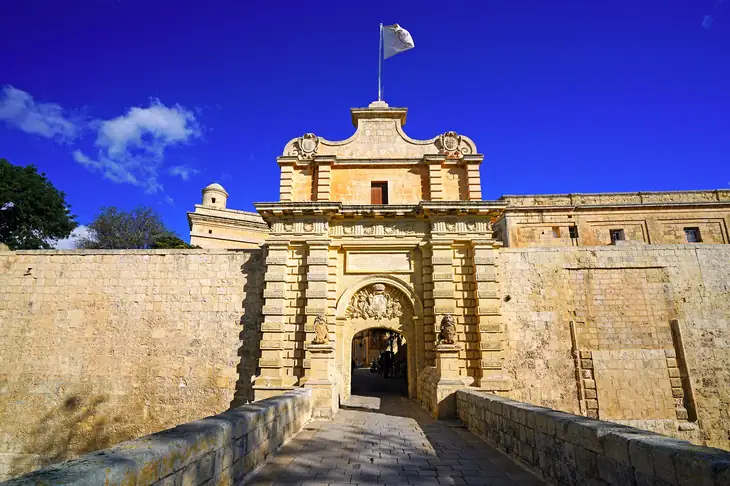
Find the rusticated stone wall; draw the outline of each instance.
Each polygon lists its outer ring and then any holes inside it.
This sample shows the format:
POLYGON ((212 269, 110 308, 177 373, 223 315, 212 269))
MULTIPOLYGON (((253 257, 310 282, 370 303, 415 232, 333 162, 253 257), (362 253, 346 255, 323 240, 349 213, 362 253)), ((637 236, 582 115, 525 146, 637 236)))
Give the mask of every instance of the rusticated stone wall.
POLYGON ((24 251, 0 253, 0 480, 58 461, 216 413, 252 398, 250 381, 256 367, 263 259, 260 250, 160 250, 152 251, 24 251))
POLYGON ((730 449, 730 252, 730 245, 626 245, 598 248, 500 249, 503 274, 503 315, 505 326, 505 368, 513 378, 514 388, 504 394, 517 400, 596 418, 625 423, 705 444, 730 449))

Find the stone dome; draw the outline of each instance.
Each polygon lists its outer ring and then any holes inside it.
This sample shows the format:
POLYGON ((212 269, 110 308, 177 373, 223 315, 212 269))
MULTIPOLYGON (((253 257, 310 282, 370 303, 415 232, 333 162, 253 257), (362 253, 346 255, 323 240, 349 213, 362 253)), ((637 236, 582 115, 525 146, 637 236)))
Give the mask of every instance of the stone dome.
POLYGON ((218 183, 213 183, 206 186, 203 190, 203 192, 212 191, 218 191, 224 193, 227 197, 228 195, 227 191, 223 188, 223 186, 218 183))

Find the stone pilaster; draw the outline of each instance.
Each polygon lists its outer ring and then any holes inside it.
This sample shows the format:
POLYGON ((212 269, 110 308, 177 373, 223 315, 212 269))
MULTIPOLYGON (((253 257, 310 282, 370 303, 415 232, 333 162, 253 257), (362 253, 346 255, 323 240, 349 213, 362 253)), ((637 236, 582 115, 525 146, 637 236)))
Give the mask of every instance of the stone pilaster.
POLYGON ((332 418, 339 408, 338 396, 335 392, 334 367, 335 361, 334 353, 335 349, 332 344, 312 344, 310 343, 308 347, 308 353, 311 357, 311 366, 305 388, 313 388, 313 416, 321 418, 332 418))
POLYGON ((469 156, 464 156, 464 163, 466 168, 467 180, 467 196, 468 200, 481 200, 482 198, 481 182, 480 177, 480 166, 483 160, 483 155, 473 155, 469 156))
POLYGON ((430 200, 443 200, 444 198, 443 180, 442 171, 442 165, 445 160, 445 156, 433 156, 429 155, 424 157, 424 160, 428 166, 429 170, 429 178, 430 200))
MULTIPOLYGON (((446 240, 440 240, 431 242, 431 265, 432 271, 431 276, 433 284, 432 297, 433 295, 433 319, 434 333, 439 334, 438 323, 445 315, 454 315, 455 311, 455 293, 453 259, 452 241, 446 240)), ((430 341, 426 341, 426 350, 433 352, 435 339, 430 341)), ((459 325, 464 323, 457 323, 457 330, 459 325)))
POLYGON ((280 175, 280 201, 292 201, 293 195, 293 185, 294 169, 296 162, 296 157, 279 157, 277 160, 281 170, 280 175))
POLYGON ((476 310, 479 334, 480 365, 481 371, 478 375, 478 380, 473 384, 478 388, 494 392, 511 390, 511 380, 503 369, 504 350, 503 352, 504 326, 501 311, 501 304, 502 294, 499 281, 498 252, 495 248, 494 240, 472 240, 474 271, 474 277, 476 285, 476 310))
POLYGON ((417 354, 419 351, 423 352, 424 366, 435 366, 434 341, 435 343, 437 331, 435 328, 434 303, 433 296, 434 282, 433 284, 432 251, 430 245, 426 243, 421 244, 423 291, 423 336, 424 342, 423 351, 417 349, 417 354))
POLYGON ((329 264, 329 240, 315 240, 307 242, 308 250, 306 263, 307 264, 305 302, 305 317, 306 315, 304 342, 305 353, 304 366, 304 376, 300 381, 300 385, 305 384, 311 375, 312 352, 308 349, 315 336, 314 331, 314 320, 321 314, 329 319, 328 296, 329 264))
POLYGON ((267 244, 267 255, 266 259, 267 269, 264 278, 264 305, 262 310, 263 320, 261 327, 262 336, 261 343, 261 357, 259 361, 260 374, 256 378, 254 382, 254 397, 256 401, 280 394, 292 388, 295 382, 292 372, 291 367, 286 366, 287 359, 285 345, 286 340, 287 320, 286 312, 287 304, 287 267, 290 251, 286 242, 277 242, 267 244))
POLYGON ((316 178, 313 184, 316 184, 316 188, 314 192, 316 197, 316 201, 330 201, 331 197, 331 168, 335 158, 327 157, 315 157, 316 178))

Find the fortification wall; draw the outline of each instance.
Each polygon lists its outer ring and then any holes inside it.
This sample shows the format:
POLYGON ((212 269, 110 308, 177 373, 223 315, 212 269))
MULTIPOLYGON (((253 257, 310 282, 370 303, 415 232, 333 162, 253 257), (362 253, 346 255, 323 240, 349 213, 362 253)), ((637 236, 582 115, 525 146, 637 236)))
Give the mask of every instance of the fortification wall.
POLYGON ((503 313, 505 329, 505 368, 514 378, 514 388, 507 394, 510 398, 559 410, 631 425, 730 450, 730 245, 621 245, 600 248, 504 249, 500 251, 503 274, 503 313))
POLYGON ((25 251, 0 253, 0 480, 74 456, 220 412, 251 397, 250 378, 255 375, 263 273, 262 250, 157 250, 149 251, 25 251))

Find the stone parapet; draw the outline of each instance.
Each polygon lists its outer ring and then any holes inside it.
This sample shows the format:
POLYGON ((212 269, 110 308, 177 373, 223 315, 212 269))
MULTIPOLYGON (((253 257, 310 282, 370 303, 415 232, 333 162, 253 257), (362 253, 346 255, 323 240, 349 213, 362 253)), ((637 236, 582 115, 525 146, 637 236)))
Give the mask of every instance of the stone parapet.
POLYGON ((214 416, 185 424, 77 458, 73 460, 47 467, 4 483, 8 486, 45 485, 127 484, 144 485, 169 485, 238 484, 251 472, 264 463, 267 457, 286 441, 298 433, 312 417, 312 390, 298 389, 279 396, 230 410, 214 416))
POLYGON ((730 452, 718 449, 697 446, 685 441, 667 437, 631 427, 561 412, 475 391, 459 390, 457 394, 457 408, 459 417, 471 431, 536 472, 552 484, 632 485, 643 484, 720 486, 730 484, 730 452))

